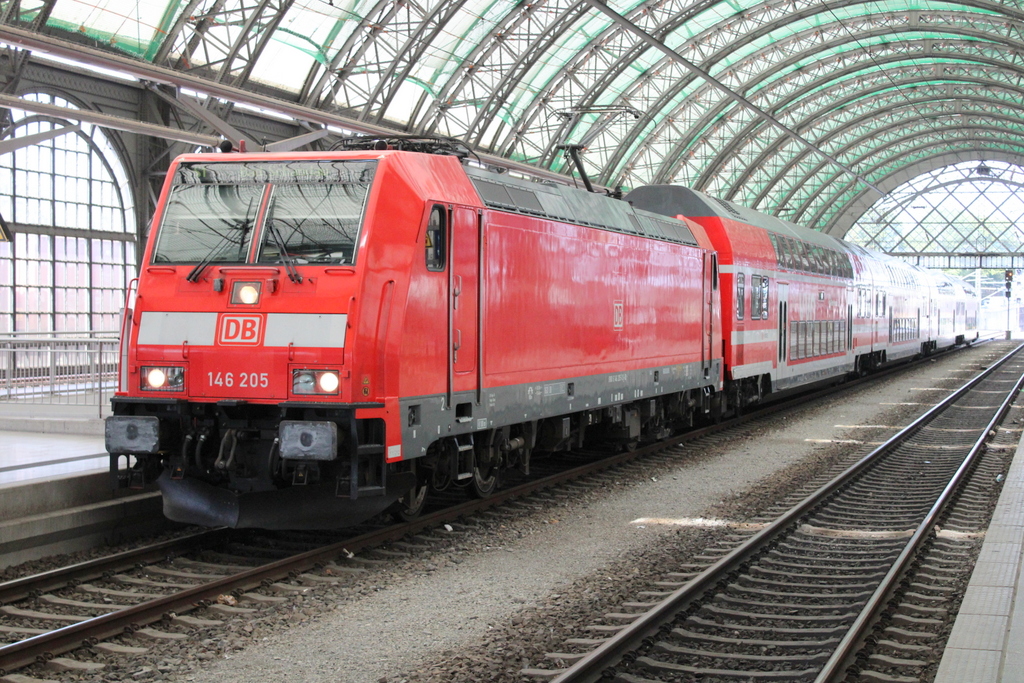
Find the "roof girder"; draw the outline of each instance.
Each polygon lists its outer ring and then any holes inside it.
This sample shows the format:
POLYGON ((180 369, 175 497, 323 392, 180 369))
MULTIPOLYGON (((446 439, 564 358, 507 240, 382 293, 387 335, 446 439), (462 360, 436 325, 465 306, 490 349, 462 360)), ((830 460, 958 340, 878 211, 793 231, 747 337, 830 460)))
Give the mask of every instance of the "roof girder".
MULTIPOLYGON (((976 129, 969 129, 972 134, 969 138, 961 137, 968 130, 961 128, 951 130, 961 136, 950 136, 933 141, 921 142, 921 136, 913 135, 885 146, 894 149, 901 144, 904 149, 886 156, 865 172, 870 177, 877 177, 886 167, 890 167, 905 159, 916 162, 924 157, 933 156, 932 151, 946 150, 956 146, 950 142, 962 142, 960 161, 987 158, 981 155, 993 151, 998 151, 1008 154, 1019 154, 1018 160, 1024 157, 1024 141, 1018 145, 1000 145, 987 140, 982 140, 979 134, 987 131, 976 129), (923 157, 911 158, 911 156, 923 153, 923 157)), ((849 183, 842 183, 840 174, 836 174, 817 188, 807 201, 801 203, 801 209, 795 216, 796 222, 802 219, 806 212, 813 211, 812 215, 805 220, 805 224, 828 226, 839 212, 837 205, 841 205, 843 197, 857 189, 849 183), (821 198, 832 185, 838 185, 839 189, 827 193, 827 198, 821 198), (831 208, 832 216, 827 216, 831 208)), ((991 130, 993 138, 999 139, 1000 130, 991 130)))
MULTIPOLYGON (((698 125, 708 126, 712 120, 720 121, 730 113, 737 111, 719 100, 717 107, 706 110, 698 125)), ((677 146, 667 158, 666 165, 670 165, 688 152, 687 145, 700 144, 697 135, 692 135, 687 137, 682 145, 677 146)), ((796 64, 819 51, 822 46, 815 46, 810 50, 797 53, 788 61, 790 65, 796 64)), ((678 112, 694 97, 699 97, 703 91, 698 91, 688 99, 681 102, 670 112, 666 113, 662 120, 679 117, 678 112)), ((834 45, 858 45, 863 36, 855 34, 852 38, 848 36, 834 41, 834 45)), ((657 174, 657 182, 663 182, 672 176, 669 171, 663 170, 657 174)), ((869 49, 863 49, 851 50, 848 54, 853 55, 870 53, 869 49)), ((780 67, 773 71, 773 75, 783 72, 786 67, 780 67)), ((705 180, 698 189, 706 189, 707 181, 705 180)), ((754 59, 764 62, 760 55, 755 55, 754 59)), ((697 125, 693 125, 690 130, 701 130, 697 125)), ((798 128, 803 126, 801 122, 793 122, 798 128)), ((721 148, 721 145, 709 143, 712 147, 721 148)), ((752 94, 751 99, 757 101, 757 95, 752 94)), ((1022 45, 1012 46, 1006 48, 1020 48, 1022 45)), ((606 180, 606 184, 612 184, 611 180, 606 180)), ((732 140, 734 134, 727 135, 732 140)), ((657 137, 656 132, 650 138, 657 137)), ((784 136, 777 136, 781 141, 784 136)), ((617 179, 621 181, 621 173, 617 179)), ((744 87, 745 91, 750 87, 744 87)), ((646 144, 650 144, 649 139, 646 144)))
MULTIPOLYGON (((890 111, 890 118, 895 118, 892 114, 902 113, 906 115, 906 119, 896 121, 888 125, 875 128, 869 128, 856 139, 848 143, 838 154, 845 154, 876 140, 880 145, 871 148, 859 155, 858 160, 869 158, 876 155, 888 145, 902 140, 921 136, 921 131, 913 129, 906 124, 912 123, 919 113, 915 110, 909 111, 914 108, 906 106, 890 111), (894 140, 887 135, 899 131, 905 133, 894 140)), ((953 114, 949 119, 963 119, 965 130, 988 130, 998 132, 1011 131, 1024 141, 1024 121, 1012 116, 981 115, 972 114, 979 119, 991 119, 1003 125, 979 123, 972 121, 963 114, 953 114)), ((791 197, 811 184, 811 178, 828 174, 825 164, 814 162, 814 167, 805 173, 803 178, 792 183, 784 199, 776 205, 781 208, 787 206, 791 197)), ((939 121, 940 125, 927 129, 927 133, 941 133, 947 130, 958 130, 955 124, 939 121)), ((881 120, 886 112, 864 117, 858 122, 861 126, 869 120, 881 120)), ((799 216, 802 209, 796 209, 799 216)), ((790 163, 795 166, 795 162, 790 163)))
MULTIPOLYGON (((665 93, 661 102, 669 101, 678 91, 694 81, 690 78, 685 78, 677 81, 677 86, 675 92, 665 88, 658 89, 660 92, 665 93)), ((605 183, 613 183, 610 173, 611 169, 615 162, 606 167, 605 174, 601 178, 605 183)), ((773 30, 790 22, 780 19, 770 28, 773 30)), ((633 137, 639 136, 640 131, 647 132, 642 126, 636 126, 633 130, 633 137)), ((620 142, 619 149, 621 150, 629 147, 629 140, 620 142)), ((878 29, 879 34, 889 35, 893 32, 889 29, 878 29)), ((661 104, 647 108, 649 111, 653 109, 658 110, 664 110, 661 104)), ((750 40, 745 41, 736 41, 732 46, 746 44, 750 40)), ((863 5, 865 3, 847 3, 850 7, 863 5)), ((814 31, 820 31, 822 28, 817 26, 807 30, 814 31)), ((820 51, 821 45, 816 45, 813 50, 815 52, 820 51)), ((748 91, 747 87, 740 86, 739 89, 742 92, 748 91)), ((805 52, 800 55, 800 59, 806 59, 807 53, 805 52)), ((992 37, 988 34, 984 34, 978 33, 979 37, 992 37)), ((620 102, 624 104, 630 104, 629 100, 624 99, 620 102)), ((983 5, 992 6, 991 3, 976 3, 983 5)), ((849 38, 844 38, 840 42, 849 42, 849 38)), ((728 54, 728 50, 723 50, 721 54, 728 54)), ((895 12, 890 14, 899 14, 904 15, 906 12, 899 13, 895 12)), ((865 14, 866 17, 876 16, 878 15, 865 14)), ((861 34, 857 37, 863 39, 864 34, 861 34)), ((729 103, 724 103, 724 107, 728 108, 729 103)), ((819 14, 821 4, 817 4, 819 14)), ((808 11, 807 14, 812 15, 816 13, 808 11)), ((636 106, 637 102, 632 102, 632 106, 636 106)), ((591 92, 590 96, 592 100, 594 96, 591 92)), ((709 117, 714 116, 714 113, 710 113, 709 117)), ((959 13, 963 16, 967 13, 959 13)), ((761 60, 760 55, 756 59, 761 60)))

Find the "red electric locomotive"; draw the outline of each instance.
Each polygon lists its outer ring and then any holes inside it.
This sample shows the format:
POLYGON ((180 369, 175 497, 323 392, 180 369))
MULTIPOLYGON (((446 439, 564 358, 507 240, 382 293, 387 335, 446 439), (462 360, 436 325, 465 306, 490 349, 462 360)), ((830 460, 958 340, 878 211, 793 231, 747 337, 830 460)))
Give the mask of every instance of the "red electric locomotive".
POLYGON ((273 528, 325 528, 351 525, 391 507, 408 516, 419 513, 427 490, 461 485, 478 495, 490 494, 502 468, 528 468, 532 454, 576 448, 590 437, 625 444, 670 433, 710 410, 723 388, 723 350, 716 254, 704 229, 698 223, 651 214, 609 197, 471 168, 455 156, 369 149, 326 153, 189 155, 175 160, 167 175, 122 336, 122 382, 106 426, 106 444, 114 462, 131 455, 130 485, 157 479, 168 518, 197 524, 273 528))

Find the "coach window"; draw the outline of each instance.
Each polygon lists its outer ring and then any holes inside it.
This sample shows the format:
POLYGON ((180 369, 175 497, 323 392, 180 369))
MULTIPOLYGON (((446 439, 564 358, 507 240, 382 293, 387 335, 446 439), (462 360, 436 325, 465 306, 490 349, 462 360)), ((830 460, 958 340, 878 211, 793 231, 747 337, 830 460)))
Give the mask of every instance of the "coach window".
POLYGON ((761 304, 760 301, 761 290, 760 285, 761 276, 751 275, 751 302, 750 306, 751 314, 750 316, 751 320, 756 320, 760 319, 761 304))
POLYGON ((812 264, 809 246, 807 243, 801 241, 799 244, 801 263, 801 269, 805 272, 812 272, 812 264))
POLYGON ((745 275, 741 273, 736 275, 736 316, 737 320, 743 320, 744 316, 745 298, 745 275))
POLYGON ((760 296, 761 312, 761 319, 767 320, 769 317, 768 313, 769 293, 768 289, 769 285, 769 279, 766 277, 762 277, 761 282, 761 292, 760 296))
POLYGON ((446 229, 447 223, 445 209, 440 206, 434 206, 431 212, 426 233, 426 266, 429 271, 444 271, 446 264, 446 248, 447 240, 446 229))

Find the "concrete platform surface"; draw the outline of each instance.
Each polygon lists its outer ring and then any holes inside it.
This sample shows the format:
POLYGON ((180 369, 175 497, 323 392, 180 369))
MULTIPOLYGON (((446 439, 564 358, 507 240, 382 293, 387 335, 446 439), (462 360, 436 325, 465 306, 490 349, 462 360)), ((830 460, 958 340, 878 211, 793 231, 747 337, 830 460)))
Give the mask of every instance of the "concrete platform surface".
POLYGON ((67 434, 47 434, 25 431, 0 431, 0 486, 69 474, 109 469, 109 459, 105 449, 103 435, 91 436, 67 434))

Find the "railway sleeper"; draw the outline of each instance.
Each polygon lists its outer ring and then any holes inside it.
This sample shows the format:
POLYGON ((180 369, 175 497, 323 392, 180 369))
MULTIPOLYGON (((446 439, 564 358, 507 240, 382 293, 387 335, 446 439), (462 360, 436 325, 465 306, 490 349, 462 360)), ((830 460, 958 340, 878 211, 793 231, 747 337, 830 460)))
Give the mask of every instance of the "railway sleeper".
MULTIPOLYGON (((803 654, 779 655, 760 655, 738 652, 724 652, 709 650, 702 650, 672 645, 663 641, 659 641, 652 646, 654 651, 668 654, 701 657, 722 661, 744 661, 776 664, 785 663, 822 663, 828 660, 832 651, 826 651, 803 654)), ((773 643, 764 647, 774 647, 773 643)))
POLYGON ((737 610, 726 608, 713 604, 707 604, 702 607, 703 610, 720 617, 728 617, 770 621, 828 624, 843 624, 852 622, 858 615, 854 612, 844 612, 836 614, 822 615, 791 615, 764 613, 751 611, 737 610))
POLYGON ((731 633, 748 632, 766 634, 783 634, 790 636, 809 638, 820 638, 841 637, 848 629, 848 625, 840 625, 832 627, 814 627, 802 628, 778 626, 761 626, 754 624, 737 624, 733 623, 725 624, 695 616, 689 616, 684 623, 684 626, 707 628, 715 630, 725 630, 731 633))
POLYGON ((819 668, 791 671, 732 670, 690 666, 658 661, 650 657, 642 656, 635 660, 636 667, 658 673, 689 674, 741 679, 746 681, 769 680, 811 680, 819 668))
POLYGON ((674 628, 671 632, 673 636, 687 642, 708 642, 726 646, 759 647, 770 647, 782 649, 807 649, 814 650, 832 648, 841 641, 839 637, 826 638, 818 640, 774 640, 755 638, 740 638, 699 633, 682 628, 674 628))

